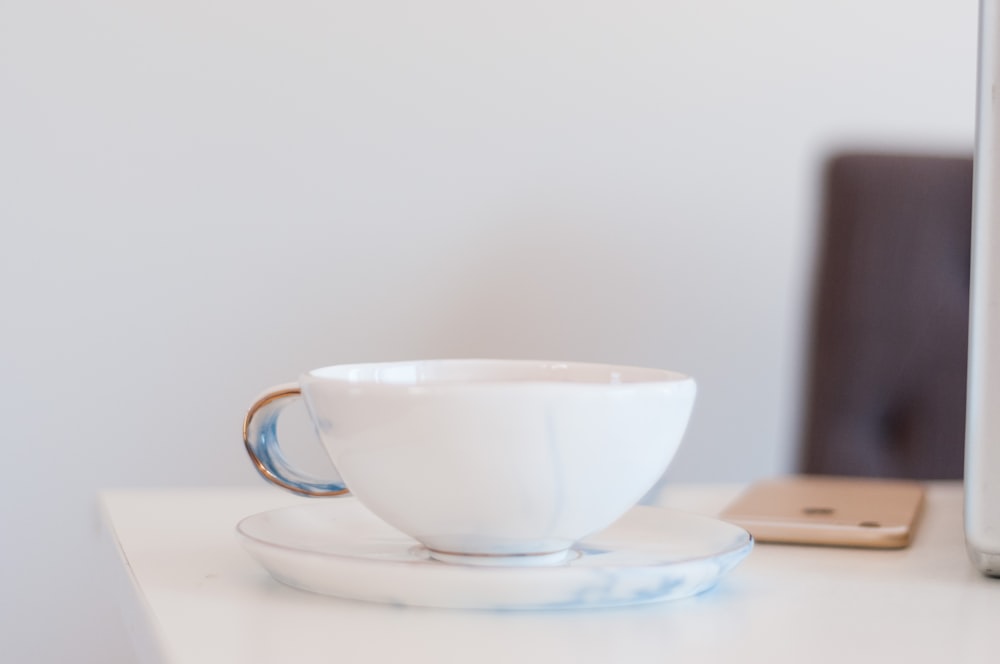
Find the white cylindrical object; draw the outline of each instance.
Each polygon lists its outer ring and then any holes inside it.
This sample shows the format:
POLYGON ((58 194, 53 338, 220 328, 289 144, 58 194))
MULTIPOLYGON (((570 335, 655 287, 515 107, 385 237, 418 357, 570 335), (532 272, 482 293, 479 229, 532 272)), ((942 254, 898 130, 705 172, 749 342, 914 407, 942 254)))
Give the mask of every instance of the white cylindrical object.
POLYGON ((1000 188, 1000 108, 997 97, 1000 68, 1000 0, 981 0, 980 21, 977 125, 974 184, 972 280, 965 473, 965 526, 968 549, 975 565, 986 574, 1000 577, 1000 207, 996 198, 1000 188))

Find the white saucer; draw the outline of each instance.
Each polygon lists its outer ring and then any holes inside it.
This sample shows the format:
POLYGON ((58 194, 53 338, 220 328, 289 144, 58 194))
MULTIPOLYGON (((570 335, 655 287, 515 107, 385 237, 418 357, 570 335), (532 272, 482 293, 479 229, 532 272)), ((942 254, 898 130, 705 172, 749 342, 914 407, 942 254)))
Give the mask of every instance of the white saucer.
POLYGON ((341 498, 260 513, 242 520, 237 527, 243 547, 278 581, 308 591, 345 598, 401 605, 475 609, 550 609, 603 607, 663 601, 685 597, 706 591, 750 552, 754 541, 744 529, 712 518, 652 507, 636 507, 609 528, 580 542, 568 562, 545 567, 487 567, 450 564, 432 560, 422 545, 378 519, 353 498, 341 498))

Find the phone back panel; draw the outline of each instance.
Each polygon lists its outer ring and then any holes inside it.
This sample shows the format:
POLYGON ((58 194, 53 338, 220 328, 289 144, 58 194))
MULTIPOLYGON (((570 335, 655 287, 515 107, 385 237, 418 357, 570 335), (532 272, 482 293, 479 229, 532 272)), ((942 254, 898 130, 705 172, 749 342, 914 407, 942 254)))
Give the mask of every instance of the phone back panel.
POLYGON ((720 517, 746 528, 759 542, 769 542, 885 548, 901 548, 910 544, 922 507, 925 490, 919 483, 907 481, 811 476, 799 476, 761 482, 753 485, 724 510, 720 517))

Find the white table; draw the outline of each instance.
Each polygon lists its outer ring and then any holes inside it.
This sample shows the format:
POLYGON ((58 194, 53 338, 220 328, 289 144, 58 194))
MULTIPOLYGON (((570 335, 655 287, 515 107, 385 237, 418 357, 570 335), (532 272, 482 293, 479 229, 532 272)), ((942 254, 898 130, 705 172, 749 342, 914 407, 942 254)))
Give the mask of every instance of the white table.
MULTIPOLYGON (((651 605, 603 610, 544 612, 494 612, 392 607, 314 595, 279 585, 243 551, 234 533, 235 522, 249 514, 304 501, 271 488, 106 491, 100 496, 110 542, 120 553, 121 598, 141 660, 177 664, 360 662, 519 662, 630 662, 811 662, 997 663, 1000 659, 1000 581, 980 576, 969 563, 963 545, 961 484, 931 484, 927 508, 913 546, 903 551, 881 551, 758 544, 750 556, 712 591, 690 599, 651 605)), ((714 515, 737 493, 738 487, 677 486, 665 490, 659 501, 666 506, 714 515)))

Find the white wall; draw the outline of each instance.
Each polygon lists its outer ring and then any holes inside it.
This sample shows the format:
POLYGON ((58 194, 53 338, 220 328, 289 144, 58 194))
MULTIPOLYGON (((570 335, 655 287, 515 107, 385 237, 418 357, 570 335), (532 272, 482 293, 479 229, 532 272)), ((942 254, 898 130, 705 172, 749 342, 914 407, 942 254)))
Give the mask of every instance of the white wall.
POLYGON ((541 357, 655 365, 690 372, 700 380, 700 400, 683 450, 669 475, 678 480, 744 480, 788 470, 794 442, 820 157, 836 145, 967 151, 972 143, 976 0, 509 0, 505 2, 285 0, 4 1, 0 3, 0 400, 5 427, 0 534, 0 642, 9 661, 128 662, 129 650, 103 575, 93 495, 106 486, 260 484, 239 446, 242 411, 257 392, 306 368, 338 362, 435 356, 541 357))

